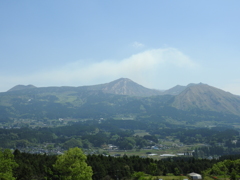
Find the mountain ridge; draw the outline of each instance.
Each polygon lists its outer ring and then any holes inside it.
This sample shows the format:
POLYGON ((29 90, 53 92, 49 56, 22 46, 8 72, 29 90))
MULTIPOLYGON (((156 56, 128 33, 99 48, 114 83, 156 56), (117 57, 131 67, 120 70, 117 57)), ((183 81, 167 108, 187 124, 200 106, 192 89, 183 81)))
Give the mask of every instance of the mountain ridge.
MULTIPOLYGON (((165 91, 156 90, 147 88, 127 78, 121 78, 108 83, 89 86, 69 87, 71 86, 53 87, 36 87, 32 85, 19 85, 12 88, 8 91, 4 93, 0 93, 1 96, 0 105, 16 106, 17 108, 21 108, 21 106, 29 104, 28 100, 31 99, 34 103, 34 99, 39 104, 43 104, 43 102, 49 102, 49 110, 51 104, 62 106, 67 108, 72 107, 78 108, 87 105, 87 109, 100 104, 102 104, 108 112, 112 107, 127 106, 133 102, 132 109, 136 112, 148 109, 150 113, 151 108, 159 108, 165 106, 170 106, 180 110, 187 111, 195 109, 199 109, 207 111, 212 111, 232 114, 240 116, 240 97, 211 86, 201 83, 195 84, 191 83, 186 86, 182 86, 178 85, 165 91), (154 103, 156 107, 152 107, 154 103), (15 105, 17 101, 18 106, 15 105)), ((88 109, 89 113, 93 111, 88 109)))
POLYGON ((115 80, 108 83, 94 85, 84 86, 73 87, 71 86, 66 86, 56 87, 58 86, 52 87, 42 87, 38 88, 32 85, 26 85, 28 86, 23 85, 19 85, 15 86, 6 92, 10 92, 22 90, 28 90, 33 88, 40 89, 51 89, 65 89, 70 89, 74 91, 82 90, 101 91, 104 93, 106 93, 120 95, 139 96, 144 97, 156 95, 162 95, 162 93, 160 90, 150 89, 143 86, 127 78, 122 78, 115 80))

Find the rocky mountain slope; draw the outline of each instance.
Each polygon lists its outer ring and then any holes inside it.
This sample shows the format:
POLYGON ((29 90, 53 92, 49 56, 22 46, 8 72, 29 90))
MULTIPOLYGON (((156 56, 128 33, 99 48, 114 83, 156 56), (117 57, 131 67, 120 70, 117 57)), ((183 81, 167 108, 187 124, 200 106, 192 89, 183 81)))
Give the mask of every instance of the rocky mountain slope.
POLYGON ((138 96, 145 96, 160 95, 163 93, 160 91, 156 90, 147 88, 143 86, 138 84, 127 78, 123 78, 107 83, 103 85, 102 86, 100 90, 104 92, 105 93, 116 94, 121 95, 138 96))

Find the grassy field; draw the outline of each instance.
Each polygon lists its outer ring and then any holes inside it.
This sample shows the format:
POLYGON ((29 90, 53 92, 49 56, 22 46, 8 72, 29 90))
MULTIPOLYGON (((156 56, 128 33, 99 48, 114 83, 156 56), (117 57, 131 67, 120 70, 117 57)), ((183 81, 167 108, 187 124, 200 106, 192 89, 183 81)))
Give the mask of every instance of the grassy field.
POLYGON ((134 130, 134 134, 135 132, 134 136, 138 136, 142 137, 146 135, 149 135, 149 133, 144 130, 134 130))

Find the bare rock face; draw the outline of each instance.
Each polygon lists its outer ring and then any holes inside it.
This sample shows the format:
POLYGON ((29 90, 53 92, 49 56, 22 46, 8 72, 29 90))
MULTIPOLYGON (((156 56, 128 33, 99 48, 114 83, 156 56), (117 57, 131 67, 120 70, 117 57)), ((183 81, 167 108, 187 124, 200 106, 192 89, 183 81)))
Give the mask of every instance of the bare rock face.
POLYGON ((144 96, 161 95, 162 93, 162 92, 157 90, 151 89, 146 88, 141 85, 138 84, 127 78, 122 78, 117 80, 116 80, 106 84, 104 84, 101 90, 106 93, 116 94, 121 95, 140 96, 144 96))

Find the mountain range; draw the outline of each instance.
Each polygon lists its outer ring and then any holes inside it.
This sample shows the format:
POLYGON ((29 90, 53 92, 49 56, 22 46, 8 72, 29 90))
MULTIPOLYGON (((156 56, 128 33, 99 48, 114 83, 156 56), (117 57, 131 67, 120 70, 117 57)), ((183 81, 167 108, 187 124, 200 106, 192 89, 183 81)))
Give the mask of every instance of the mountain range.
MULTIPOLYGON (((162 91, 150 89, 138 84, 127 78, 120 78, 120 79, 113 81, 112 82, 98 85, 87 86, 73 87, 51 87, 52 89, 55 88, 56 90, 61 88, 62 89, 66 88, 74 90, 80 90, 97 91, 101 91, 104 93, 114 94, 119 95, 140 96, 144 97, 155 95, 161 95, 163 94, 162 91)), ((26 90, 33 90, 33 89, 37 91, 38 88, 32 85, 18 85, 7 91, 9 92, 13 91, 26 90)), ((49 87, 47 87, 43 89, 49 89, 49 87)))
POLYGON ((30 90, 32 90, 37 92, 41 89, 42 91, 43 89, 47 91, 47 90, 54 89, 57 91, 61 89, 62 90, 71 89, 74 91, 78 90, 99 91, 110 94, 123 95, 134 96, 147 97, 157 95, 163 95, 167 94, 172 95, 177 95, 179 94, 188 87, 197 85, 192 83, 186 86, 182 86, 178 85, 174 87, 164 91, 162 90, 150 89, 143 86, 127 78, 121 78, 114 81, 108 83, 96 85, 87 86, 71 87, 67 86, 59 87, 43 87, 39 88, 33 85, 19 85, 15 86, 7 91, 8 92, 23 90, 25 91, 30 90))
POLYGON ((236 116, 240 116, 240 97, 203 83, 195 84, 190 84, 186 86, 182 86, 178 85, 168 90, 162 91, 154 89, 150 89, 138 84, 127 78, 121 78, 119 79, 108 83, 97 85, 73 87, 66 86, 60 87, 38 87, 31 85, 18 85, 5 92, 0 93, 0 119, 13 118, 19 117, 26 118, 41 118, 45 117, 49 118, 70 117, 76 118, 87 117, 113 116, 115 114, 144 114, 152 115, 155 113, 162 117, 161 113, 164 113, 163 109, 169 108, 175 111, 179 111, 187 113, 192 111, 222 113, 236 116))

